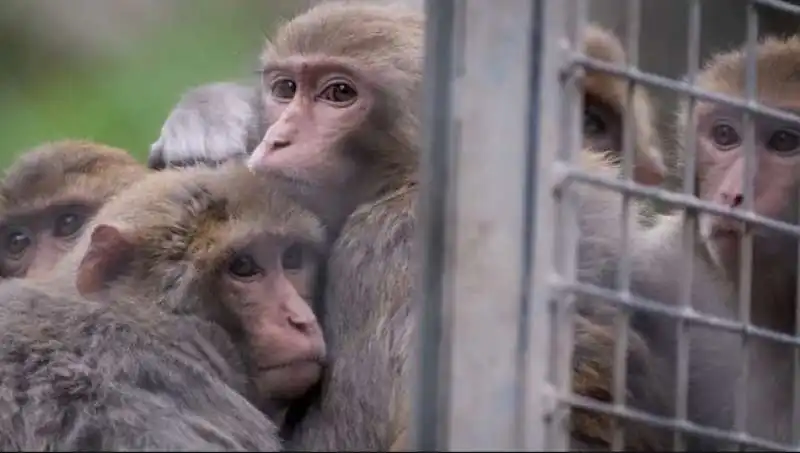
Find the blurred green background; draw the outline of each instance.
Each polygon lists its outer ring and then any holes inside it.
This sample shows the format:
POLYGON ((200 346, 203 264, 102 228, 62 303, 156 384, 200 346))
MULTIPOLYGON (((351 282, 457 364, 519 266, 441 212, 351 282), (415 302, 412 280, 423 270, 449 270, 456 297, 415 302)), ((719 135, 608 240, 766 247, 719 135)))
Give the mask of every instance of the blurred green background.
POLYGON ((186 88, 212 81, 248 77, 257 67, 258 50, 272 28, 308 4, 302 1, 274 0, 0 0, 0 166, 6 167, 17 155, 42 142, 65 138, 86 138, 126 149, 143 161, 151 143, 157 139, 162 124, 171 108, 186 88))

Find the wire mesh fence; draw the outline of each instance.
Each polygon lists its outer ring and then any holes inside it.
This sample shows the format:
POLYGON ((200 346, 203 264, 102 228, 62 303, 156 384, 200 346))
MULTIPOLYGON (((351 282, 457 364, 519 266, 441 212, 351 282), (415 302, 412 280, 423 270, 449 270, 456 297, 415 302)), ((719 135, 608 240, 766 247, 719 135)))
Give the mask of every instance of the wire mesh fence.
POLYGON ((686 15, 674 30, 687 44, 684 77, 673 78, 647 71, 638 64, 643 45, 642 0, 625 1, 624 65, 591 55, 586 50, 589 1, 438 1, 426 2, 428 20, 424 158, 422 168, 424 203, 420 211, 422 263, 418 295, 423 311, 415 421, 417 448, 464 450, 567 450, 583 428, 576 425, 575 413, 605 414, 610 421, 602 440, 611 450, 637 449, 631 429, 667 431, 670 449, 684 450, 692 445, 724 445, 733 448, 788 450, 797 446, 798 377, 796 276, 787 281, 771 277, 773 256, 779 273, 797 273, 797 198, 793 156, 800 127, 793 109, 792 68, 800 53, 784 52, 786 71, 768 63, 760 17, 778 12, 792 16, 786 23, 797 24, 798 5, 778 0, 742 0, 729 13, 743 13, 742 41, 729 43, 723 50, 741 47, 741 52, 715 61, 702 48, 703 1, 686 0, 686 15), (600 72, 626 81, 619 179, 588 170, 579 163, 584 141, 586 76, 600 72), (673 149, 681 163, 674 168, 677 188, 636 182, 637 149, 635 87, 671 92, 678 100, 677 135, 663 147, 673 149), (580 222, 581 201, 571 187, 619 193, 622 197, 613 274, 595 282, 580 275, 587 264, 580 247, 590 233, 580 222), (628 401, 644 372, 630 369, 632 343, 646 324, 631 321, 640 313, 652 320, 667 319, 671 332, 664 384, 671 399, 666 410, 654 414, 628 401), (600 396, 575 393, 585 357, 574 352, 577 318, 584 303, 613 307, 609 392, 600 396), (732 286, 734 296, 720 313, 706 312, 696 304, 700 262, 732 286), (737 223, 737 253, 720 261, 710 243, 706 224, 716 217, 737 223), (718 390, 703 383, 703 374, 718 362, 726 364, 731 387, 719 392, 733 398, 720 405, 702 403, 701 392, 718 390), (734 355, 696 355, 697 329, 738 337, 734 355), (708 147, 707 115, 718 115, 712 133, 721 134, 728 121, 739 133, 736 159, 708 147), (642 270, 641 254, 671 246, 681 255, 671 268, 642 270), (631 286, 632 275, 646 272, 675 287, 670 301, 659 300, 659 291, 631 286), (644 203, 662 202, 671 212, 648 227, 629 222, 644 203), (711 194, 707 186, 728 184, 718 168, 739 184, 735 203, 711 194), (768 250, 775 234, 793 239, 794 250, 768 250), (709 60, 724 68, 722 79, 710 83, 709 60), (670 221, 675 240, 664 239, 653 231, 670 221), (781 214, 766 200, 771 192, 783 194, 781 214), (709 171, 709 158, 723 162, 709 171))

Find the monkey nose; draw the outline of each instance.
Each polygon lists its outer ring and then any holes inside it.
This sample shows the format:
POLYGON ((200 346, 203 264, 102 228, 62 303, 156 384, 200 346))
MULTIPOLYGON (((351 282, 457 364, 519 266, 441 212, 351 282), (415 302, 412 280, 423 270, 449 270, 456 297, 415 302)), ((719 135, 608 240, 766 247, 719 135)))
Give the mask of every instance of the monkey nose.
POLYGON ((722 195, 723 201, 724 204, 732 208, 740 206, 743 202, 743 194, 738 193, 729 194, 727 193, 722 195))
POLYGON ((269 145, 270 152, 271 151, 275 151, 288 147, 291 143, 291 141, 287 139, 274 139, 269 145))
POLYGON ((316 323, 305 318, 300 316, 290 315, 286 318, 290 327, 304 334, 313 333, 316 323))

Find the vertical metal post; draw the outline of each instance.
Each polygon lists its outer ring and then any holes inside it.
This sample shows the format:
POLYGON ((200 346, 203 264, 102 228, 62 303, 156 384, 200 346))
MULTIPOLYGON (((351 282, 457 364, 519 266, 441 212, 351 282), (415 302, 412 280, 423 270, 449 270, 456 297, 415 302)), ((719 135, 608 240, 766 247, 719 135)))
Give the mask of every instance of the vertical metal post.
POLYGON ((420 161, 420 191, 417 216, 419 273, 416 277, 416 306, 420 313, 420 327, 416 340, 419 353, 418 367, 412 375, 412 389, 414 413, 411 423, 414 449, 420 451, 440 451, 446 449, 448 409, 449 367, 449 333, 445 332, 445 257, 448 252, 447 241, 451 241, 446 215, 449 208, 450 176, 449 162, 452 151, 453 123, 451 110, 453 83, 457 76, 454 70, 455 14, 456 2, 452 0, 427 0, 425 5, 426 15, 425 46, 425 66, 422 114, 422 150, 420 161))
POLYGON ((533 29, 532 59, 526 63, 532 68, 530 102, 530 137, 528 202, 525 216, 529 223, 527 247, 529 261, 526 316, 523 344, 525 397, 521 419, 524 427, 524 448, 529 451, 541 451, 555 447, 547 442, 553 438, 548 431, 548 422, 556 403, 556 392, 550 381, 550 361, 551 343, 558 335, 558 326, 551 325, 551 285, 555 270, 554 266, 556 214, 556 201, 553 190, 557 180, 555 164, 560 153, 559 144, 563 134, 562 89, 561 74, 569 48, 566 33, 567 5, 558 0, 541 0, 539 5, 533 29))
MULTIPOLYGON (((420 245, 427 260, 422 278, 428 291, 420 295, 423 308, 420 383, 424 400, 418 400, 417 413, 429 426, 417 426, 417 448, 447 450, 499 450, 522 449, 528 419, 519 417, 527 408, 522 396, 522 322, 524 296, 529 291, 527 262, 531 211, 524 209, 529 202, 528 187, 531 138, 530 101, 533 95, 532 31, 534 27, 534 13, 541 2, 528 0, 466 0, 451 2, 428 1, 429 24, 427 73, 425 158, 423 162, 420 228, 423 241, 420 245), (448 27, 449 37, 435 27, 448 27), (449 172, 441 156, 449 156, 449 172), (445 55, 449 47, 456 55, 445 55), (435 420, 424 414, 435 413, 435 420)), ((537 351, 548 346, 536 344, 537 351)))

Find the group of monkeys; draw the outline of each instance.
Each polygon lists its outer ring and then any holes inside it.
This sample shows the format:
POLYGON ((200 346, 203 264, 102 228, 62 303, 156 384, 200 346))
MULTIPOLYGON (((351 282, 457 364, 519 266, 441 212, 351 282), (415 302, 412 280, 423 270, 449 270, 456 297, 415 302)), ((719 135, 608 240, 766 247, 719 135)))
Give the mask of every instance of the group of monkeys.
MULTIPOLYGON (((360 2, 326 2, 281 25, 264 46, 258 84, 216 83, 189 90, 167 119, 145 167, 119 149, 84 141, 51 142, 23 154, 7 171, 0 185, 0 443, 2 451, 99 450, 401 451, 409 449, 411 343, 417 320, 413 291, 424 18, 418 10, 360 2)), ((630 253, 630 292, 665 309, 631 312, 625 396, 629 407, 665 419, 681 417, 688 432, 681 448, 720 450, 739 440, 756 447, 777 449, 794 441, 794 351, 797 243, 790 234, 753 226, 752 274, 739 273, 739 248, 744 226, 728 217, 698 214, 696 247, 685 257, 681 215, 662 215, 653 227, 632 223, 625 246, 618 224, 623 211, 622 194, 574 185, 579 202, 579 283, 614 289, 623 248, 630 253), (748 339, 746 351, 735 323, 745 301, 752 332, 775 331, 772 335, 748 339), (714 316, 716 327, 693 322, 681 336, 674 313, 714 316), (691 435, 700 426, 716 428, 714 436, 691 435), (742 298, 738 285, 745 278, 753 291, 742 298), (688 294, 692 309, 679 305, 688 294)), ((624 127, 634 127, 634 181, 644 185, 660 185, 667 171, 653 125, 653 104, 640 86, 627 104, 627 82, 605 73, 589 70, 584 78, 583 169, 616 179, 624 127), (623 124, 629 105, 636 124, 623 124)), ((701 101, 679 114, 679 138, 694 130, 697 158, 694 192, 698 198, 734 208, 744 204, 744 113, 731 107, 701 101)), ((796 224, 800 170, 800 124, 756 115, 753 210, 775 220, 796 224)), ((574 393, 603 402, 612 402, 616 307, 585 291, 577 297, 572 380, 574 393)), ((621 423, 625 450, 673 449, 674 431, 587 410, 573 410, 569 426, 571 447, 580 450, 608 450, 621 423)), ((784 110, 800 109, 800 38, 764 38, 756 55, 759 101, 784 110)), ((741 98, 745 87, 745 54, 736 50, 711 57, 695 81, 701 89, 741 98)), ((586 53, 592 58, 623 65, 627 58, 617 37, 593 24, 584 32, 586 53)))

